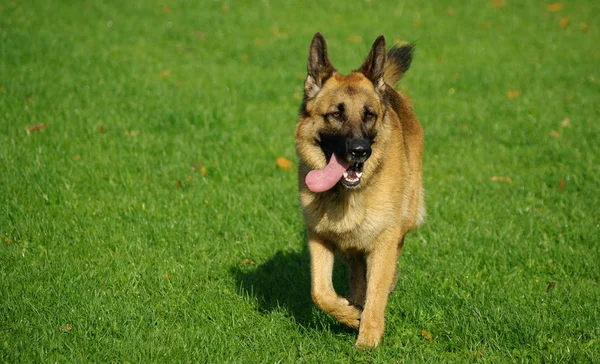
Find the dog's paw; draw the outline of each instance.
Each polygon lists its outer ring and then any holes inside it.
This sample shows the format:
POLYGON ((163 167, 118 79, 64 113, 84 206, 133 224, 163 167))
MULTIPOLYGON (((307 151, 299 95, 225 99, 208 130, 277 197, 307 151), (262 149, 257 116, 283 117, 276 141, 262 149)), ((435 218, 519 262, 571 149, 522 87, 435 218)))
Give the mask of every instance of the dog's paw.
POLYGON ((360 325, 360 318, 362 310, 361 308, 356 306, 352 304, 345 299, 341 309, 334 314, 337 320, 346 325, 355 329, 358 329, 360 325))
POLYGON ((368 327, 364 324, 359 327, 359 334, 356 343, 356 348, 373 348, 377 347, 380 343, 382 339, 383 335, 383 327, 373 326, 371 325, 368 327))

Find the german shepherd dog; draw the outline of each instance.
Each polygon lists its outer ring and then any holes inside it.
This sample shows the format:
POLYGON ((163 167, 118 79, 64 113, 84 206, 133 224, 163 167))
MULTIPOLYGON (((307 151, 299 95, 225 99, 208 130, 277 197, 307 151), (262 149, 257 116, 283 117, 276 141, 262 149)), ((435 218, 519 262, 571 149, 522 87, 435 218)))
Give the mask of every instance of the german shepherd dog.
POLYGON ((378 36, 361 68, 347 75, 339 74, 329 61, 325 39, 317 32, 310 45, 303 99, 296 128, 296 151, 299 158, 299 195, 307 232, 311 264, 311 296, 316 305, 344 324, 358 329, 357 347, 376 347, 381 341, 384 330, 384 315, 389 293, 393 290, 397 279, 397 262, 406 233, 422 224, 425 216, 424 195, 422 184, 422 157, 424 146, 423 132, 406 97, 393 89, 410 66, 413 48, 411 44, 391 48, 387 53, 384 36, 378 36), (332 275, 336 253, 350 266, 350 289, 348 298, 340 297, 333 288, 332 275))

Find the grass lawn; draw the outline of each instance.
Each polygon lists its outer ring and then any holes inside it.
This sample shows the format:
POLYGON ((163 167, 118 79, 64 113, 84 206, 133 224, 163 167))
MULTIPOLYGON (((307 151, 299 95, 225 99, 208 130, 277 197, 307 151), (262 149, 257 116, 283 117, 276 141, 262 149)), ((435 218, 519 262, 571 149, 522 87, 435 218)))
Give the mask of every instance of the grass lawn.
MULTIPOLYGON (((0 362, 375 362, 600 362, 600 2, 594 1, 420 1, 303 2, 299 1, 50 1, 7 0, 0 3, 0 362), (390 43, 407 40, 417 44, 413 66, 399 86, 409 95, 426 134, 424 174, 429 222, 408 237, 399 263, 400 279, 388 305, 385 338, 379 349, 362 351, 352 348, 357 335, 317 309, 311 302, 305 236, 297 199, 294 130, 305 75, 308 46, 316 30, 327 37, 331 62, 345 74, 361 64, 376 36, 383 33, 390 43), (276 167, 279 156, 293 162, 289 171, 276 167)), ((335 281, 341 292, 347 290, 344 266, 337 267, 335 281)))

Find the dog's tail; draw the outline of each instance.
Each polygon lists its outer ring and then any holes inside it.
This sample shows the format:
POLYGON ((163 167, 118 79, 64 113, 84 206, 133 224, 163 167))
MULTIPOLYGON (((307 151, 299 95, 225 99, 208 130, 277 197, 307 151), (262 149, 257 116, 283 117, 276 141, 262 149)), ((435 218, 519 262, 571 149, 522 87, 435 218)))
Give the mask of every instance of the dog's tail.
POLYGON ((409 68, 412 60, 414 47, 413 42, 399 46, 394 46, 388 51, 385 64, 384 75, 384 82, 391 86, 395 87, 397 83, 404 75, 409 68))

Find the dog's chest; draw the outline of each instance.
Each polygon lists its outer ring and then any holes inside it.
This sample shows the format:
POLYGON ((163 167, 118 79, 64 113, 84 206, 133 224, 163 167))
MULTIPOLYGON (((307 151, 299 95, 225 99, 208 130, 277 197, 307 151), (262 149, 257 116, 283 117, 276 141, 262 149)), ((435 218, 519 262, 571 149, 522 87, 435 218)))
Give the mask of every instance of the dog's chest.
POLYGON ((354 250, 369 251, 379 235, 385 230, 395 225, 399 222, 396 216, 394 204, 390 203, 370 203, 363 199, 331 199, 314 200, 308 204, 303 204, 306 222, 310 230, 338 246, 339 250, 354 250))

